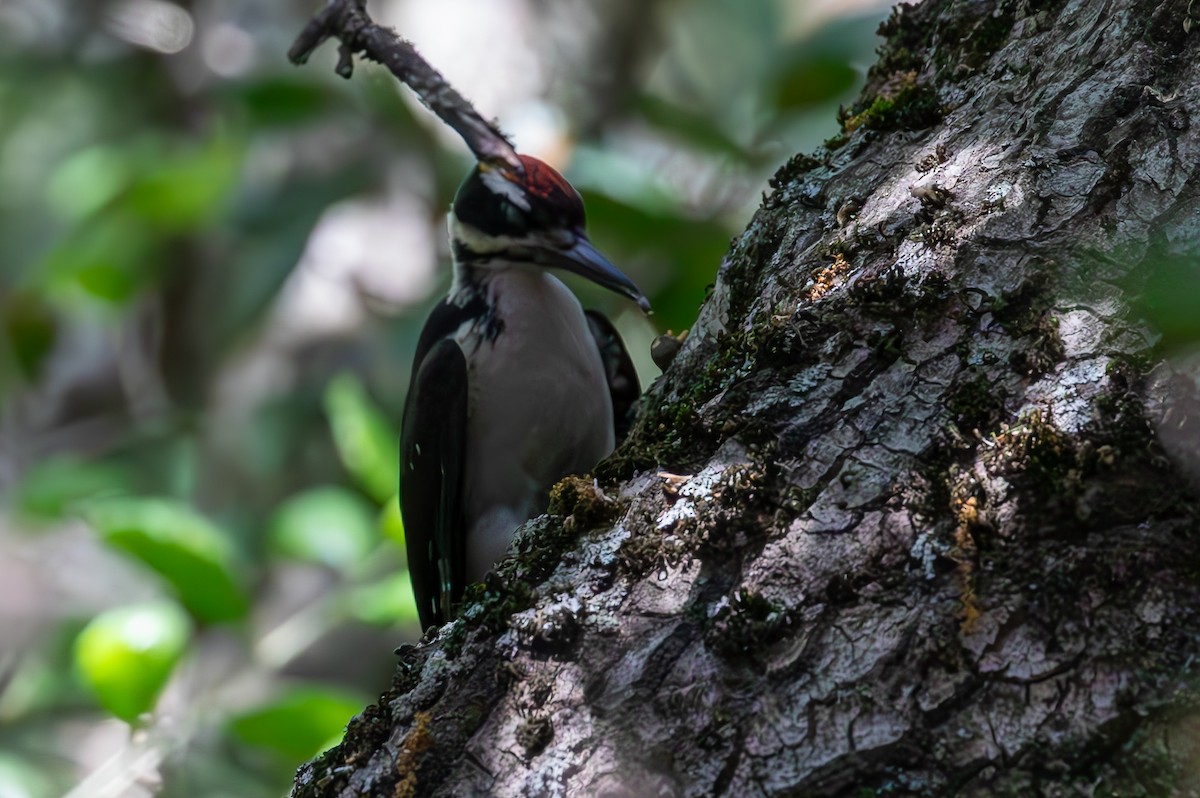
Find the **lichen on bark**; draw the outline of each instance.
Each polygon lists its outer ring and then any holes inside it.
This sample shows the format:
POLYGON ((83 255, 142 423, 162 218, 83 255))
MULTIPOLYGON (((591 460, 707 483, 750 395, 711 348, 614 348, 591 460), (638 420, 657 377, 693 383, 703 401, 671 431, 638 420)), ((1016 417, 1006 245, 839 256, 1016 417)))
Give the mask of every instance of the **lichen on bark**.
POLYGON ((1158 258, 1195 255, 1200 134, 1189 118, 1200 102, 1200 44, 1183 29, 1187 0, 929 0, 900 7, 882 29, 887 38, 839 145, 784 165, 761 209, 725 259, 714 291, 672 367, 648 392, 628 441, 597 470, 598 485, 576 480, 558 490, 555 513, 525 525, 510 559, 474 595, 462 616, 417 647, 403 649, 393 688, 353 723, 343 744, 300 771, 296 796, 322 795, 1163 795, 1197 790, 1194 661, 1200 625, 1197 357, 1168 353, 1132 301, 1158 258))

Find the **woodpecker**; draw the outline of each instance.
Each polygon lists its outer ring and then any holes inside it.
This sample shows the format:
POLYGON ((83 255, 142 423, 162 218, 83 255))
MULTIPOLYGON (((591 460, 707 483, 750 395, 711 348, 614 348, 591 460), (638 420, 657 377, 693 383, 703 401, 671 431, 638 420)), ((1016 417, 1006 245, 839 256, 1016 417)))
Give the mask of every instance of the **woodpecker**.
POLYGON ((635 301, 647 313, 651 306, 641 290, 598 251, 586 236, 584 204, 576 190, 554 169, 533 157, 520 155, 507 162, 480 161, 458 189, 448 219, 454 277, 447 297, 434 308, 419 337, 403 419, 401 447, 401 505, 413 591, 423 629, 448 621, 467 584, 480 580, 504 555, 518 525, 546 509, 549 489, 564 476, 588 471, 614 448, 616 429, 640 391, 628 353, 610 322, 598 313, 583 310, 577 298, 549 269, 571 271, 635 301))

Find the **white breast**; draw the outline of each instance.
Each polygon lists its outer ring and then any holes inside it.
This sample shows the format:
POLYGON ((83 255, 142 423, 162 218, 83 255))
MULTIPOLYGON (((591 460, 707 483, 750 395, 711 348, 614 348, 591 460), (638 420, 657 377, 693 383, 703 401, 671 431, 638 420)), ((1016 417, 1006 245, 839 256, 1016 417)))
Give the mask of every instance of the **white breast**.
POLYGON ((467 436, 464 501, 468 533, 466 578, 477 582, 504 555, 516 526, 545 509, 549 488, 567 474, 587 472, 613 449, 614 440, 611 402, 601 360, 578 300, 558 279, 541 270, 511 268, 489 274, 487 289, 500 330, 491 341, 480 329, 465 326, 455 336, 467 357, 470 399, 467 436))

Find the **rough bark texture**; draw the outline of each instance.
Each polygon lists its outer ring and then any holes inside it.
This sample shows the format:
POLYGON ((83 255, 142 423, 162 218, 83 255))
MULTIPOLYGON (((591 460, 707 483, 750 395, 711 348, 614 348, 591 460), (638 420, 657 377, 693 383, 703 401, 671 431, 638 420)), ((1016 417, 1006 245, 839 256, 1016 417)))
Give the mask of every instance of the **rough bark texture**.
POLYGON ((514 557, 434 641, 402 650, 393 688, 352 724, 345 743, 299 773, 295 795, 598 796, 1194 794, 1200 784, 1192 661, 1200 649, 1200 553, 1194 483, 1200 429, 1194 368, 1164 358, 1156 337, 1127 302, 1158 259, 1193 252, 1200 235, 1195 171, 1200 154, 1198 34, 1185 32, 1189 0, 931 0, 896 10, 861 101, 844 115, 845 137, 782 168, 752 225, 734 244, 683 352, 645 400, 631 439, 597 470, 601 494, 585 479, 557 487, 551 513, 522 529, 514 557))

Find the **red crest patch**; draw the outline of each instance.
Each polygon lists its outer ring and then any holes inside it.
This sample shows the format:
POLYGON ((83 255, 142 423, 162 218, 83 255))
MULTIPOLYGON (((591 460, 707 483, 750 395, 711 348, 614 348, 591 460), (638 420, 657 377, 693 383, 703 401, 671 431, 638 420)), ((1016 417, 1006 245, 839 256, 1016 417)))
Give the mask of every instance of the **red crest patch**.
POLYGON ((539 159, 526 155, 518 155, 524 167, 524 175, 507 174, 508 179, 521 186, 524 191, 535 203, 550 207, 582 226, 584 219, 584 209, 581 197, 571 184, 557 171, 539 159))

